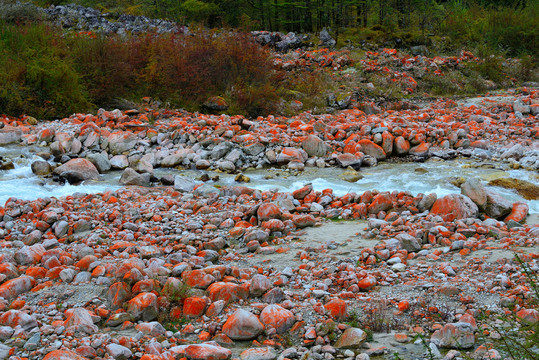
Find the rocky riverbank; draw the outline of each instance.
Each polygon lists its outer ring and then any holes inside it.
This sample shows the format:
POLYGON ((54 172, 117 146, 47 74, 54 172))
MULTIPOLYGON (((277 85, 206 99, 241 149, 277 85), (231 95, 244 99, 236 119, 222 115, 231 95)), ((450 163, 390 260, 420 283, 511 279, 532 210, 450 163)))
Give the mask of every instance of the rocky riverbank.
MULTIPOLYGON (((319 192, 309 184, 290 192, 261 191, 242 185, 219 187, 181 175, 154 176, 156 168, 195 169, 235 173, 252 168, 265 169, 279 167, 293 175, 308 167, 344 167, 352 177, 382 161, 424 161, 428 158, 470 157, 514 168, 539 169, 538 90, 528 89, 460 102, 438 101, 422 108, 402 110, 356 108, 329 115, 302 114, 293 118, 275 117, 248 119, 240 116, 206 115, 145 107, 128 111, 100 111, 96 114, 77 114, 54 122, 39 123, 30 117, 1 119, 0 144, 40 145, 43 160, 32 163, 34 174, 72 183, 95 180, 112 169, 122 170, 122 189, 98 194, 79 194, 26 201, 12 197, 0 209, 0 359, 229 359, 348 359, 393 358, 394 353, 405 359, 423 358, 427 346, 435 358, 460 359, 467 353, 476 359, 500 357, 499 334, 490 327, 496 314, 515 314, 533 323, 539 319, 528 280, 512 254, 517 253, 530 270, 537 273, 539 230, 536 215, 528 216, 527 202, 511 202, 477 179, 456 179, 461 192, 437 198, 435 193, 383 192, 374 190, 337 196, 330 188, 319 192), (419 334, 427 341, 425 346, 414 340, 419 334)), ((533 194, 538 185, 529 182, 525 188, 533 194)))

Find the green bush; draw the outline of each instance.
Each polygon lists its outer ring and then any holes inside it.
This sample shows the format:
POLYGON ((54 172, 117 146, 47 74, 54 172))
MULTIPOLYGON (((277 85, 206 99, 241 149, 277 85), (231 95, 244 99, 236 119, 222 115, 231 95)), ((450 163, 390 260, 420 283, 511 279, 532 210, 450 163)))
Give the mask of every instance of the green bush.
POLYGON ((70 58, 70 54, 64 42, 46 25, 16 25, 0 22, 0 112, 10 115, 30 114, 39 118, 51 118, 77 111, 83 111, 89 108, 90 104, 86 98, 84 88, 70 58))

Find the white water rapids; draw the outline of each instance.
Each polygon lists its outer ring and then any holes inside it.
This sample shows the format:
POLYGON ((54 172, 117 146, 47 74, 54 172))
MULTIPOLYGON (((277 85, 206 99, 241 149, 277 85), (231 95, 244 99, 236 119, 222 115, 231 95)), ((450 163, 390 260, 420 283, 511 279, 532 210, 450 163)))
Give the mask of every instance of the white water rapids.
MULTIPOLYGON (((311 182, 315 190, 319 191, 330 187, 335 194, 340 196, 350 192, 362 193, 367 190, 392 191, 407 191, 415 195, 419 193, 436 193, 439 197, 452 193, 460 193, 460 189, 447 180, 453 177, 471 178, 477 177, 486 183, 493 179, 504 177, 516 178, 538 184, 539 180, 537 173, 524 170, 503 170, 485 167, 470 167, 472 160, 436 161, 432 160, 424 163, 382 163, 372 168, 361 168, 360 173, 364 178, 353 184, 340 179, 339 175, 343 173, 344 169, 330 168, 321 169, 308 168, 297 176, 288 175, 286 171, 270 169, 248 171, 244 173, 251 178, 251 182, 245 185, 261 190, 293 191, 311 182)), ((43 197, 59 197, 79 193, 98 193, 121 188, 118 182, 121 172, 112 172, 104 175, 100 181, 87 182, 80 185, 60 185, 33 175, 30 164, 40 158, 28 149, 17 147, 0 147, 0 156, 13 161, 15 168, 11 170, 0 170, 0 206, 4 205, 7 199, 14 197, 27 200, 31 200, 43 197)), ((510 201, 525 201, 529 205, 530 213, 539 213, 539 200, 525 200, 513 190, 496 187, 496 190, 510 201)), ((196 179, 203 173, 199 171, 183 171, 156 169, 156 176, 161 176, 167 173, 180 174, 196 179)), ((236 184, 232 175, 209 173, 210 176, 219 175, 220 179, 216 184, 221 186, 236 184)), ((497 167, 502 164, 488 163, 497 167)))

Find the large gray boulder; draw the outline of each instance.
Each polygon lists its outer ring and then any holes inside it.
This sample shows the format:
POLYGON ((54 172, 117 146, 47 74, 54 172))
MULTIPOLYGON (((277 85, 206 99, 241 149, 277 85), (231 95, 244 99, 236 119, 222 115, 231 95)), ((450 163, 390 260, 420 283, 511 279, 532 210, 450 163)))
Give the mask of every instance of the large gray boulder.
POLYGON ((89 160, 81 158, 73 159, 68 161, 54 170, 54 174, 55 174, 66 180, 72 184, 76 184, 88 180, 95 180, 99 178, 99 173, 96 167, 89 160))

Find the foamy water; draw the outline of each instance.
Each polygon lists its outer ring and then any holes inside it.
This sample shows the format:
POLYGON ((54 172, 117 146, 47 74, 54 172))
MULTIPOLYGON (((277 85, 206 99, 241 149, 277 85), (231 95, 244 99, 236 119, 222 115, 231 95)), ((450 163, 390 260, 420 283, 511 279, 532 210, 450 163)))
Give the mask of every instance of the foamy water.
MULTIPOLYGON (((267 169, 245 172, 252 180, 247 186, 262 190, 293 191, 310 182, 316 191, 330 188, 338 197, 350 192, 362 193, 367 190, 392 191, 407 191, 415 195, 419 193, 435 193, 440 197, 453 193, 460 193, 460 189, 447 180, 452 177, 477 177, 486 183, 490 180, 502 177, 510 177, 528 181, 537 184, 538 180, 537 175, 532 172, 521 170, 505 171, 494 169, 467 167, 467 161, 429 161, 425 163, 416 163, 396 164, 384 163, 372 168, 362 168, 360 172, 363 178, 354 184, 340 179, 339 175, 343 173, 344 169, 330 168, 322 169, 308 168, 298 176, 288 176, 284 171, 267 169), (271 179, 264 178, 269 174, 273 175, 271 179)), ((118 182, 121 172, 113 172, 103 176, 101 180, 88 182, 78 185, 48 183, 32 173, 30 163, 41 158, 23 148, 0 148, 0 155, 13 160, 16 169, 0 172, 0 206, 4 205, 7 199, 14 197, 27 200, 31 200, 43 197, 59 197, 79 193, 98 193, 121 188, 118 182)), ((539 213, 539 200, 529 201, 524 199, 514 191, 497 187, 494 189, 511 201, 524 201, 529 205, 530 213, 539 213)), ((179 171, 158 169, 156 175, 167 173, 180 174, 197 178, 203 173, 199 171, 179 171)), ((219 173, 219 185, 235 185, 234 176, 219 173)))

